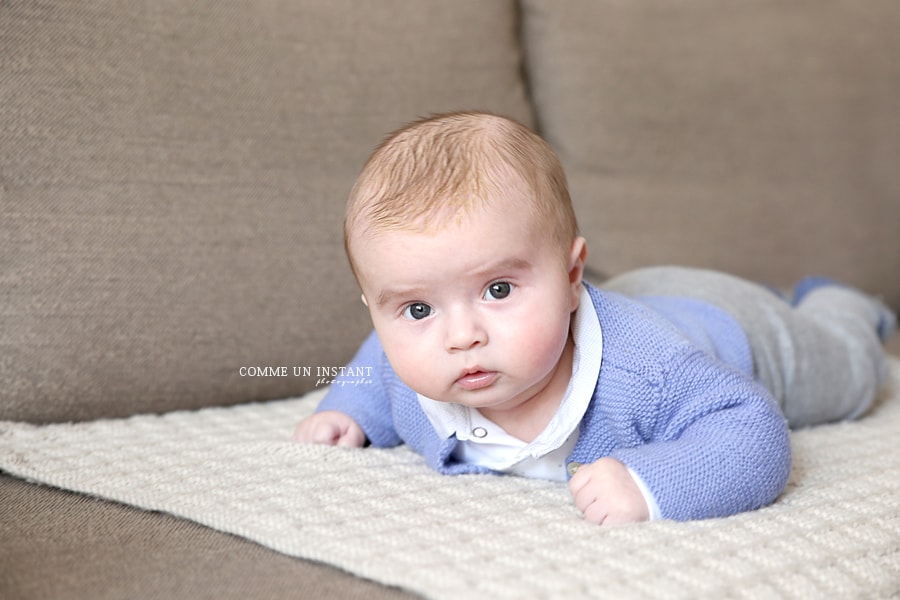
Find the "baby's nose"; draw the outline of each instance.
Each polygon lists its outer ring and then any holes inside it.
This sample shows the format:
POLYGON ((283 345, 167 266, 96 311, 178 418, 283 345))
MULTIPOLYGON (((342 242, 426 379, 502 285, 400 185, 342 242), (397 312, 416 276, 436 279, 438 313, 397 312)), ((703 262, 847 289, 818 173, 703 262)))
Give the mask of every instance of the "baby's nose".
POLYGON ((458 311, 460 314, 453 315, 450 321, 447 332, 447 349, 451 351, 467 350, 487 343, 487 333, 477 316, 470 311, 458 311))

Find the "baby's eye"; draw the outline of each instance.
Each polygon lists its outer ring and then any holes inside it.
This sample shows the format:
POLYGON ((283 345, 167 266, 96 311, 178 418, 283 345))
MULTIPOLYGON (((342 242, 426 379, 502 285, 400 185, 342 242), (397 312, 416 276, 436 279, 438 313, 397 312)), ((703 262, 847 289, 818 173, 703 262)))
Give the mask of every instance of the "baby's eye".
POLYGON ((403 314, 405 317, 413 320, 421 320, 431 315, 432 309, 429 305, 422 303, 412 303, 405 308, 403 314))
POLYGON ((508 282, 497 282, 490 285, 485 292, 485 299, 501 300, 507 297, 511 292, 513 286, 508 282))

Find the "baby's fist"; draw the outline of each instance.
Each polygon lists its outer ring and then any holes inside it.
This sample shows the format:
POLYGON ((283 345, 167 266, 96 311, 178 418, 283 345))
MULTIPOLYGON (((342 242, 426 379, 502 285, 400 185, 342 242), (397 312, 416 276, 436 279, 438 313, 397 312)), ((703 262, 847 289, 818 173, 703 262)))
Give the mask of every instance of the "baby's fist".
POLYGON ((350 416, 338 411, 324 411, 312 415, 302 420, 297 426, 292 437, 293 441, 345 447, 362 447, 366 441, 366 437, 362 429, 350 416))
POLYGON ((642 493, 625 465, 616 459, 605 457, 593 463, 580 466, 569 482, 569 487, 577 508, 582 512, 586 521, 603 525, 615 525, 649 520, 649 510, 642 493))

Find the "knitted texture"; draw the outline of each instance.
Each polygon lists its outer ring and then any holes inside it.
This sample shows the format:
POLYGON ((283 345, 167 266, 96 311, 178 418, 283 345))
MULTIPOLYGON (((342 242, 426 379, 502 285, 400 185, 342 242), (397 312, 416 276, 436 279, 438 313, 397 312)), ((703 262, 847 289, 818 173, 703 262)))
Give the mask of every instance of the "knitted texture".
MULTIPOLYGON (((790 471, 790 446, 785 421, 770 394, 748 376, 713 359, 704 349, 718 346, 747 347, 738 325, 708 304, 697 302, 680 307, 693 309, 696 323, 714 317, 710 330, 720 335, 717 342, 697 344, 660 314, 663 298, 650 311, 644 304, 587 286, 601 323, 604 339, 602 364, 592 400, 582 421, 579 439, 568 461, 586 464, 611 455, 638 474, 654 496, 663 517, 682 520, 726 516, 770 504, 784 488, 790 471)), ((374 334, 368 338, 350 364, 351 369, 373 369, 373 384, 364 386, 333 386, 319 410, 340 410, 355 419, 375 446, 392 446, 402 441, 425 456, 427 464, 444 473, 485 472, 481 467, 449 461, 456 440, 439 438, 422 410, 414 392, 401 383, 390 366, 374 334)))
POLYGON ((297 419, 311 413, 322 397, 320 391, 300 399, 108 421, 41 426, 0 422, 0 470, 31 480, 183 517, 251 540, 290 555, 329 563, 352 573, 434 598, 573 598, 593 596, 640 598, 884 598, 900 594, 900 466, 900 361, 891 358, 891 386, 863 420, 793 432, 794 468, 785 493, 768 508, 723 519, 688 522, 665 521, 605 529, 584 523, 574 507, 564 484, 518 478, 475 475, 448 477, 436 473, 405 445, 391 449, 350 449, 294 444, 287 441, 297 419))

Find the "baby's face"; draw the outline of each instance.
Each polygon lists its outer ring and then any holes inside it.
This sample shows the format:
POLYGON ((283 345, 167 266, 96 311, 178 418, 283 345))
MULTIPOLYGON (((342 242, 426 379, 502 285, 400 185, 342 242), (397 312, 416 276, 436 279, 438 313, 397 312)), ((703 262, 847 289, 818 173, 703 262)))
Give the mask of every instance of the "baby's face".
POLYGON ((577 238, 567 254, 538 231, 528 210, 501 204, 472 213, 459 224, 442 227, 435 233, 398 231, 375 234, 355 245, 354 257, 364 297, 388 359, 398 376, 413 390, 429 398, 473 407, 504 410, 516 408, 539 394, 553 378, 569 337, 570 315, 578 306, 585 240, 577 238))

